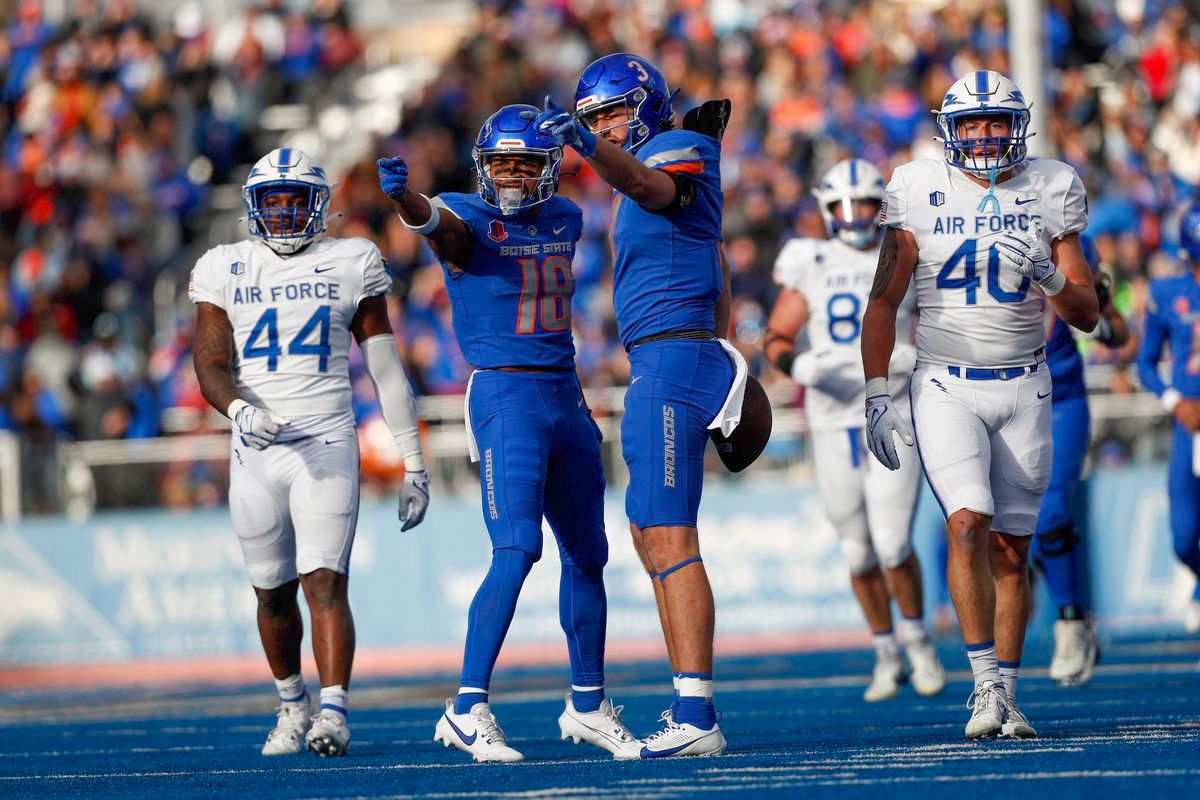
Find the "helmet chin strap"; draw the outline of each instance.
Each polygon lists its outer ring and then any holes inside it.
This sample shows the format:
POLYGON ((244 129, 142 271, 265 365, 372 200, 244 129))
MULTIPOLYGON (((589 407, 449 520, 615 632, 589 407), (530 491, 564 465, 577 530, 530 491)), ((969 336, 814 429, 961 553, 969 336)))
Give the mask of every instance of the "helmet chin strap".
POLYGON ((994 167, 989 170, 989 187, 988 192, 980 202, 976 210, 981 213, 989 213, 995 215, 1001 215, 1001 207, 998 199, 995 193, 995 189, 998 167, 994 167))

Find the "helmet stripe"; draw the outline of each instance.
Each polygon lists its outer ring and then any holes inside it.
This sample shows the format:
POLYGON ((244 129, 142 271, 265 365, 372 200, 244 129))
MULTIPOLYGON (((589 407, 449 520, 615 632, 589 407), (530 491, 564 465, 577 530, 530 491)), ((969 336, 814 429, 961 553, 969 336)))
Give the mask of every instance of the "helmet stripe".
POLYGON ((286 171, 290 169, 291 153, 291 148, 284 148, 280 150, 280 167, 281 171, 286 171))
POLYGON ((857 186, 858 180, 857 159, 851 159, 849 163, 849 177, 851 186, 857 186))
POLYGON ((975 72, 976 94, 979 95, 984 95, 989 94, 989 90, 987 77, 988 73, 984 70, 980 70, 975 72))

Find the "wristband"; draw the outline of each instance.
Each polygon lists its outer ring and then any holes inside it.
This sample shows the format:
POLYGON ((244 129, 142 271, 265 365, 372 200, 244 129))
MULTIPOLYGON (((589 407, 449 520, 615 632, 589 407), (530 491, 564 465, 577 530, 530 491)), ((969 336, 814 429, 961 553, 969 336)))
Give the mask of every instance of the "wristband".
POLYGON ((793 350, 786 350, 776 357, 774 364, 779 370, 790 377, 791 373, 792 367, 797 357, 797 353, 793 350))
POLYGON ((433 232, 438 226, 440 222, 440 212, 438 206, 426 196, 421 194, 430 205, 431 213, 429 219, 424 223, 420 225, 413 225, 400 216, 402 223, 412 232, 419 235, 427 235, 433 232))
POLYGON ((426 467, 422 452, 419 448, 415 451, 403 456, 403 460, 405 465, 406 475, 415 472, 422 472, 426 470, 426 467))
POLYGON ((245 407, 249 405, 249 403, 239 397, 231 402, 226 411, 226 416, 231 420, 235 419, 237 413, 245 407))
POLYGON ((1183 398, 1181 392, 1174 388, 1167 388, 1161 395, 1160 400, 1164 409, 1169 413, 1173 413, 1175 408, 1183 398))
POLYGON ((1066 278, 1061 272, 1056 269, 1042 281, 1039 282, 1047 296, 1052 296, 1056 295, 1062 291, 1066 284, 1066 278))
POLYGON ((883 377, 876 377, 868 380, 866 384, 866 395, 867 399, 877 396, 891 396, 888 388, 887 378, 883 377))

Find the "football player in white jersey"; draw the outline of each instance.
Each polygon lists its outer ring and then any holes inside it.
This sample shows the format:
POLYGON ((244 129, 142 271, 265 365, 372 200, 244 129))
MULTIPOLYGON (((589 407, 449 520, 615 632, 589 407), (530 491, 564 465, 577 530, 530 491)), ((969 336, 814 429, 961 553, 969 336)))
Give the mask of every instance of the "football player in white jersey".
POLYGON ((428 480, 418 433, 415 407, 392 333, 386 301, 391 279, 379 250, 369 240, 324 238, 330 189, 324 170, 312 157, 294 148, 274 149, 254 165, 243 191, 251 238, 208 250, 194 266, 188 295, 198 305, 193 364, 205 399, 233 421, 229 502, 232 520, 258 600, 258 628, 281 701, 277 722, 262 750, 264 755, 295 753, 306 747, 321 755, 343 755, 350 741, 345 712, 356 636, 346 590, 359 501, 359 456, 347 364, 351 334, 358 343, 388 425, 404 458, 407 473, 399 496, 402 531, 421 523, 429 501, 428 480), (302 620, 295 596, 302 584, 313 626, 313 650, 321 684, 319 710, 301 678, 302 620))
MULTIPOLYGON (((838 533, 854 591, 873 635, 877 663, 863 699, 877 702, 895 697, 908 676, 897 642, 897 632, 909 656, 913 686, 923 697, 939 694, 947 678, 925 629, 920 564, 911 544, 911 527, 921 473, 915 460, 906 461, 893 473, 866 457, 862 408, 865 396, 859 345, 862 318, 878 261, 880 231, 877 219, 886 187, 881 173, 867 161, 852 159, 839 162, 823 177, 815 193, 831 239, 795 239, 786 242, 777 259, 773 276, 781 288, 764 337, 764 356, 807 390, 806 405, 819 491, 828 517, 838 533), (797 355, 794 341, 805 329, 811 349, 797 355), (891 603, 895 598, 902 617, 894 632, 891 603)), ((917 353, 912 343, 916 294, 910 290, 897 310, 896 347, 891 357, 889 390, 900 413, 908 417, 908 385, 917 353)))
POLYGON ((1098 322, 1098 301, 1078 237, 1088 224, 1084 185, 1071 167, 1056 160, 1025 158, 1029 111, 1014 83, 999 73, 979 70, 953 83, 937 115, 945 159, 922 159, 897 167, 887 188, 881 219, 886 228, 862 333, 869 447, 890 470, 915 454, 897 453, 894 433, 907 445, 917 444, 927 478, 948 519, 948 583, 976 681, 965 735, 1031 737, 1036 733, 1016 704, 1016 684, 1030 604, 1028 549, 1051 470, 1051 378, 1044 362, 1044 302, 1069 324, 1089 332, 1098 322), (920 316, 916 333, 917 365, 910 387, 913 426, 892 399, 886 385, 898 310, 915 275, 920 316))

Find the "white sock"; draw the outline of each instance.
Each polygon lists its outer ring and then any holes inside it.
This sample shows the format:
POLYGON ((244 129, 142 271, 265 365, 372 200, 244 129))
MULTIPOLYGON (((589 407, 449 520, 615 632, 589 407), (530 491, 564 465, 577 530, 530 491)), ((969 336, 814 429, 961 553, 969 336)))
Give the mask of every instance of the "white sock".
POLYGON ((1003 683, 1000 673, 995 653, 995 644, 992 640, 975 645, 967 644, 967 652, 974 676, 974 681, 977 688, 987 681, 1003 683))
POLYGON ((881 633, 872 633, 873 644, 877 657, 881 659, 893 659, 897 657, 898 653, 898 648, 895 635, 892 630, 881 633))
POLYGON ((1007 698, 1011 701, 1015 701, 1017 689, 1017 685, 1020 669, 1020 662, 999 661, 998 668, 1005 687, 1007 698))
POLYGON ((711 701, 713 697, 713 686, 714 682, 712 678, 705 678, 681 676, 677 676, 675 680, 677 684, 680 697, 702 697, 711 701))
POLYGON ((341 715, 344 721, 348 714, 348 691, 342 685, 335 685, 336 686, 322 687, 320 693, 320 706, 321 710, 330 710, 341 715))
POLYGON ((923 618, 920 617, 912 619, 902 617, 897 624, 897 632, 899 640, 907 645, 924 643, 928 639, 928 635, 924 625, 923 618))
POLYGON ((276 679, 275 683, 279 697, 284 702, 299 702, 303 700, 306 692, 305 684, 300 672, 281 680, 276 679))

